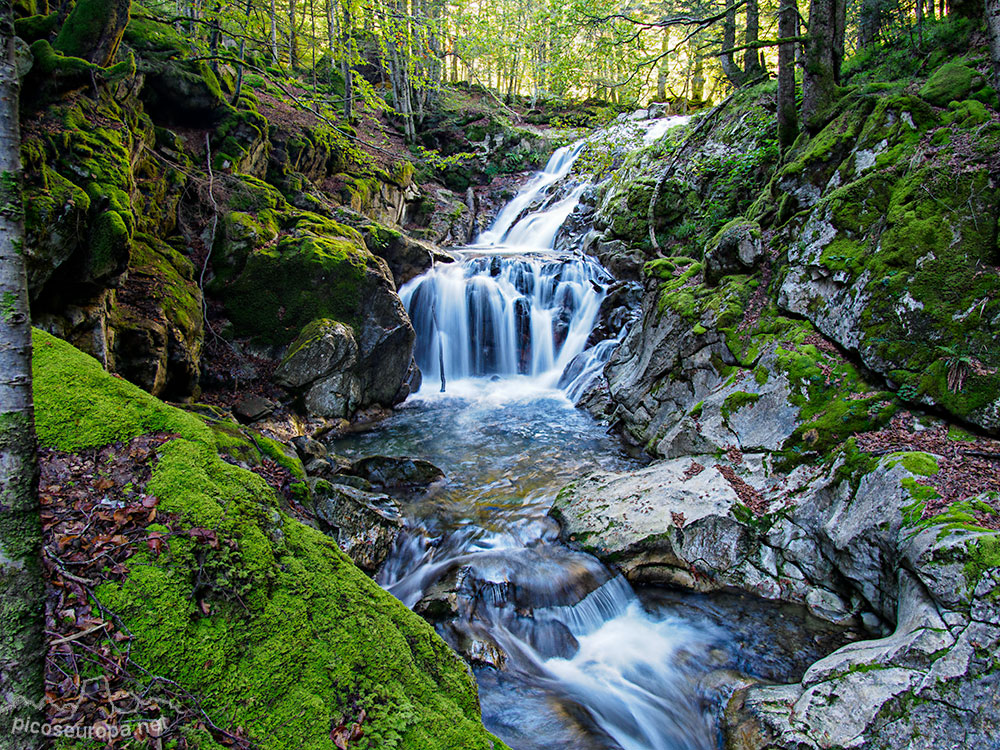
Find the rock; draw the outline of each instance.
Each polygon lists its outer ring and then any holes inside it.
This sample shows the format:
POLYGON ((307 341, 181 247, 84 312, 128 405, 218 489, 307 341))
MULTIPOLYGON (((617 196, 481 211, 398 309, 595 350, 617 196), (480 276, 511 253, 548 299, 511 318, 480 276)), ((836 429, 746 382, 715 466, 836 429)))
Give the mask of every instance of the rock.
POLYGON ((389 407, 397 402, 402 383, 406 380, 413 358, 414 330, 400 300, 392 288, 392 281, 384 276, 375 285, 381 293, 366 295, 362 299, 359 337, 359 362, 356 371, 360 379, 363 393, 362 405, 377 404, 389 407))
POLYGON ((403 524, 403 520, 394 501, 386 495, 370 493, 341 484, 335 484, 319 479, 311 479, 310 484, 314 494, 315 510, 323 528, 334 537, 343 551, 365 572, 373 574, 385 560, 403 524))
POLYGON ((278 385, 291 390, 303 388, 329 375, 352 369, 357 362, 358 348, 352 330, 344 324, 328 319, 318 319, 309 323, 289 346, 285 355, 274 372, 273 381, 278 385))
POLYGON ((801 468, 786 477, 772 477, 758 455, 745 454, 730 468, 745 485, 742 489, 712 464, 717 460, 692 456, 663 461, 629 474, 596 473, 566 487, 553 506, 566 540, 578 539, 601 556, 613 558, 631 581, 677 585, 696 590, 735 588, 762 596, 805 604, 813 614, 833 622, 849 623, 867 606, 875 610, 867 621, 893 623, 887 636, 850 643, 810 666, 796 686, 753 685, 741 687, 730 701, 725 718, 726 747, 759 750, 766 748, 950 748, 953 737, 972 737, 981 744, 1000 718, 1000 705, 992 695, 997 679, 990 660, 973 659, 966 638, 975 638, 988 653, 1000 644, 1000 611, 989 593, 1000 589, 1000 576, 988 568, 970 585, 969 551, 988 537, 995 545, 996 533, 932 526, 907 527, 905 511, 915 503, 910 493, 914 477, 899 457, 888 456, 853 485, 839 478, 839 464, 820 469, 801 468), (765 503, 754 513, 744 509, 750 486, 765 503), (935 722, 940 722, 928 736, 924 731, 935 722))
POLYGON ((323 418, 348 417, 354 413, 364 400, 364 394, 360 378, 352 372, 339 372, 319 380, 310 386, 304 400, 305 412, 310 415, 323 418))
POLYGON ((242 423, 250 423, 263 419, 273 413, 277 406, 274 402, 262 397, 251 397, 237 402, 233 407, 233 413, 242 423))
POLYGON ((298 436, 291 439, 291 443, 296 450, 299 456, 304 462, 315 459, 326 459, 329 454, 325 445, 317 440, 304 436, 298 436))
POLYGON ((959 63, 950 62, 941 65, 927 81, 919 91, 919 96, 935 106, 944 107, 952 101, 961 101, 967 99, 972 91, 983 86, 985 82, 982 76, 975 70, 959 63))
POLYGON ((751 273, 764 256, 760 225, 756 222, 739 218, 725 225, 711 241, 705 255, 705 276, 707 283, 714 285, 724 276, 736 273, 751 273))
POLYGON ((386 456, 370 456, 355 462, 344 473, 359 477, 382 489, 410 489, 423 488, 445 477, 444 472, 429 462, 421 459, 401 458, 386 456))

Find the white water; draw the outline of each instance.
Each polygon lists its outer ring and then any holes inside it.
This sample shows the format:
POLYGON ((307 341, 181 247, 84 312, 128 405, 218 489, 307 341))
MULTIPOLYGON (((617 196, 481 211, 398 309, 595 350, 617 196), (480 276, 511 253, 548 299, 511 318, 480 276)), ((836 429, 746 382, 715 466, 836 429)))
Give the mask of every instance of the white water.
MULTIPOLYGON (((408 508, 408 526, 379 575, 379 582, 409 606, 416 606, 441 585, 454 589, 459 615, 439 625, 439 632, 465 653, 501 654, 502 669, 479 668, 485 723, 515 749, 709 750, 717 745, 711 712, 695 686, 720 635, 707 626, 646 613, 627 582, 592 557, 563 547, 548 512, 557 489, 586 470, 621 466, 602 428, 572 407, 619 343, 607 340, 584 352, 611 277, 596 261, 578 254, 556 254, 553 249, 558 230, 575 208, 586 185, 572 182, 571 169, 586 144, 582 141, 556 151, 543 171, 533 175, 458 263, 439 265, 399 290, 417 333, 415 358, 423 374, 423 390, 404 407, 379 449, 421 455, 441 465, 452 479, 450 490, 408 508)), ((662 133, 679 118, 639 124, 646 134, 662 133)))

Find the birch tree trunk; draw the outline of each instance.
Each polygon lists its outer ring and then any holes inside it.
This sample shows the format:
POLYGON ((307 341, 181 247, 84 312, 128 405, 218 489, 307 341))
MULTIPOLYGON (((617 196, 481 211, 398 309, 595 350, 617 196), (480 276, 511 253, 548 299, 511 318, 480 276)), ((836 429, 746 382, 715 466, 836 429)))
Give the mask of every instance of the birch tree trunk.
POLYGON ((279 54, 277 38, 277 16, 275 0, 271 0, 270 5, 270 44, 272 64, 276 66, 279 62, 279 54))
POLYGON ((24 254, 24 236, 21 182, 19 115, 19 87, 11 0, 0 0, 0 38, 4 47, 0 63, 0 708, 13 707, 14 711, 0 713, 0 743, 13 750, 26 750, 42 746, 42 735, 12 731, 15 720, 44 721, 44 592, 40 558, 41 536, 37 490, 38 475, 34 429, 31 370, 31 331, 24 254))

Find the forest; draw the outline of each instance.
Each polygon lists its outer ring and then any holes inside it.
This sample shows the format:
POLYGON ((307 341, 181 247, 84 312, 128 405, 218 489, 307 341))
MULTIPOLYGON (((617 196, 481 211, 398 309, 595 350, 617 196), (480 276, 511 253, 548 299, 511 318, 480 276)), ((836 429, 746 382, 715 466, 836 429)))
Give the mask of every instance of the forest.
POLYGON ((385 750, 939 750, 996 745, 1000 614, 1000 0, 0 0, 0 750, 107 747, 385 750))

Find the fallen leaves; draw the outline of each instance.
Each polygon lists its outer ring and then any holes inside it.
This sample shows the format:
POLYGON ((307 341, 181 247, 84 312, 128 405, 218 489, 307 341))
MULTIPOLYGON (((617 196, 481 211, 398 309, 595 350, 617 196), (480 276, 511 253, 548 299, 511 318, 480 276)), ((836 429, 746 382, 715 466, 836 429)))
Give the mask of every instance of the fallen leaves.
MULTIPOLYGON (((980 437, 969 440, 954 440, 948 437, 948 426, 941 425, 928 429, 919 430, 911 413, 903 412, 892 419, 889 426, 882 430, 856 435, 855 440, 859 450, 878 455, 902 451, 920 451, 938 456, 938 472, 928 477, 917 479, 918 483, 935 489, 941 497, 928 501, 923 511, 923 517, 928 518, 940 514, 954 503, 1000 489, 1000 441, 980 437)), ((988 499, 996 514, 978 513, 977 518, 979 524, 987 528, 1000 529, 1000 502, 988 499)))
POLYGON ((767 503, 761 493, 738 476, 733 467, 720 464, 713 466, 727 481, 736 493, 742 503, 748 507, 755 515, 761 515, 767 510, 767 503))
MULTIPOLYGON (((144 492, 157 460, 157 449, 174 435, 162 433, 142 436, 131 441, 71 454, 44 449, 39 452, 41 517, 43 529, 43 570, 46 582, 45 629, 49 639, 45 670, 46 720, 49 724, 76 731, 86 731, 112 748, 153 738, 170 740, 178 750, 189 747, 186 729, 192 726, 205 728, 219 744, 244 750, 253 746, 239 729, 230 733, 212 724, 195 699, 170 680, 154 675, 130 659, 134 637, 115 615, 102 606, 94 592, 101 583, 125 579, 131 557, 144 548, 157 555, 169 552, 169 538, 183 535, 212 550, 223 544, 236 545, 235 540, 221 541, 214 530, 198 527, 184 530, 175 518, 159 513, 157 497, 144 492), (157 521, 167 530, 147 529, 157 521)), ((204 616, 211 614, 210 605, 203 600, 197 603, 204 616)))

